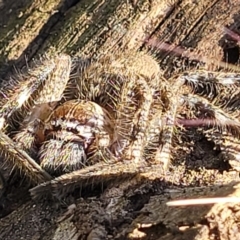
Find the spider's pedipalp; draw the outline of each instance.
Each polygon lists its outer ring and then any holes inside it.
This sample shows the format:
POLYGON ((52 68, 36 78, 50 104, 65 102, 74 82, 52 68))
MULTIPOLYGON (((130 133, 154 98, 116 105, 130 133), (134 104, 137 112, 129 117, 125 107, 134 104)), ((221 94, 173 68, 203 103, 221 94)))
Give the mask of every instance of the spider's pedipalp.
POLYGON ((63 96, 63 93, 66 87, 69 80, 70 73, 71 67, 71 58, 67 55, 63 54, 58 56, 54 59, 55 63, 55 67, 52 72, 48 75, 46 80, 40 88, 38 88, 37 92, 33 99, 35 105, 32 108, 30 113, 25 117, 21 126, 21 131, 14 136, 14 140, 25 150, 30 153, 36 142, 40 142, 43 140, 41 136, 43 129, 42 125, 45 121, 50 115, 56 106, 63 96), (40 137, 40 139, 36 139, 36 137, 40 137))
POLYGON ((50 139, 44 143, 41 147, 39 154, 40 154, 40 163, 43 168, 53 176, 60 175, 65 172, 65 173, 74 171, 85 167, 88 165, 87 158, 84 147, 82 142, 78 142, 73 140, 71 141, 64 141, 64 135, 60 135, 57 139, 50 139))

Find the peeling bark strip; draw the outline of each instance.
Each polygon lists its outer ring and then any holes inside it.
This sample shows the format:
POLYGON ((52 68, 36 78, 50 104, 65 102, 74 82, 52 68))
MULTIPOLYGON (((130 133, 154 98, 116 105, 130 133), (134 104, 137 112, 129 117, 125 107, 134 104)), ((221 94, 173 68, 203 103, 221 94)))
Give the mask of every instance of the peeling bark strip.
MULTIPOLYGON (((64 52, 73 55, 84 55, 97 57, 102 54, 114 54, 114 52, 126 50, 136 51, 140 48, 150 50, 158 59, 161 67, 166 71, 166 75, 190 67, 188 57, 191 51, 191 60, 203 60, 208 68, 216 68, 209 59, 214 59, 214 62, 230 58, 233 49, 239 55, 239 40, 233 37, 240 33, 239 22, 240 5, 238 0, 191 1, 187 0, 131 0, 120 1, 116 0, 64 0, 38 0, 24 1, 6 0, 0 2, 0 73, 4 71, 6 63, 16 64, 22 67, 25 63, 25 57, 31 59, 40 54, 50 54, 64 52), (178 57, 182 54, 185 58, 178 57)), ((222 176, 216 169, 201 170, 194 168, 190 170, 180 164, 173 175, 159 178, 148 176, 142 176, 136 179, 129 180, 129 185, 111 186, 98 198, 79 199, 73 202, 77 205, 60 206, 59 202, 48 202, 40 203, 31 201, 24 194, 20 195, 14 186, 8 191, 7 200, 0 211, 0 215, 6 212, 11 214, 0 218, 0 239, 67 239, 199 239, 238 239, 239 205, 228 204, 215 207, 210 210, 210 206, 187 208, 166 208, 165 202, 179 198, 191 198, 199 196, 226 196, 231 193, 235 196, 239 196, 238 185, 235 192, 231 186, 222 187, 219 194, 215 187, 193 188, 192 193, 187 186, 219 184, 227 185, 239 175, 225 172, 222 176), (174 191, 180 194, 169 194, 174 191)), ((206 166, 211 162, 211 158, 220 158, 204 148, 206 155, 206 166)), ((181 163, 186 163, 186 158, 179 157, 181 163)), ((192 156, 192 161, 200 157, 192 156)), ((199 149, 199 155, 203 154, 199 149)), ((238 62, 233 59, 232 63, 238 62)))

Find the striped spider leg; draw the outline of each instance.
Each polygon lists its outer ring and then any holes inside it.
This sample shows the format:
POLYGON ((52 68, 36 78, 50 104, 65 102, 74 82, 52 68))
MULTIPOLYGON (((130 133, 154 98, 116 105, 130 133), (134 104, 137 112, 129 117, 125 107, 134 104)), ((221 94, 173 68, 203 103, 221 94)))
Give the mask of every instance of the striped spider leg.
POLYGON ((234 168, 239 168, 237 163, 240 159, 239 153, 240 147, 240 119, 239 121, 240 113, 240 107, 239 103, 240 99, 240 74, 232 72, 212 72, 197 70, 199 71, 184 73, 181 77, 190 88, 189 92, 182 95, 182 101, 185 103, 187 115, 186 113, 187 119, 179 119, 179 123, 189 127, 198 127, 201 132, 205 135, 208 140, 214 142, 215 146, 219 147, 224 155, 226 160, 228 160, 230 164, 234 168))
POLYGON ((23 73, 18 73, 18 75, 1 83, 1 91, 2 97, 0 111, 0 120, 1 124, 0 129, 0 152, 6 164, 10 164, 11 167, 15 167, 21 171, 23 175, 29 178, 33 184, 37 184, 51 179, 52 178, 25 150, 34 144, 35 139, 33 137, 40 125, 40 122, 47 118, 55 104, 62 98, 62 94, 68 81, 71 67, 71 60, 69 56, 62 54, 51 58, 46 58, 38 62, 35 62, 35 67, 29 69, 25 69, 23 73), (12 128, 15 124, 19 124, 23 135, 19 138, 18 134, 14 136, 14 142, 9 136, 8 130, 12 128))

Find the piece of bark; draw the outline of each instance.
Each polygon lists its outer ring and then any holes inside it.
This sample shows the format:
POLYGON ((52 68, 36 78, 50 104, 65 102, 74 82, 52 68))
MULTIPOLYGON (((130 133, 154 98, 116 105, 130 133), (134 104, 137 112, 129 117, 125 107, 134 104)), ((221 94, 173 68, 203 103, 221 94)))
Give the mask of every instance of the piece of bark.
MULTIPOLYGON (((26 239, 99 239, 195 239, 202 240, 215 235, 210 231, 220 229, 220 233, 216 234, 215 238, 225 236, 223 239, 238 239, 239 234, 234 238, 232 233, 228 237, 227 233, 236 231, 236 226, 237 222, 233 222, 239 214, 239 204, 219 204, 213 207, 211 205, 178 207, 167 207, 166 202, 177 199, 209 197, 218 196, 216 197, 226 196, 231 193, 235 196, 239 196, 239 185, 231 184, 227 186, 217 186, 197 188, 176 189, 170 189, 165 186, 164 190, 159 190, 158 194, 151 196, 150 188, 159 187, 162 183, 158 181, 154 182, 147 182, 145 178, 140 187, 134 190, 134 194, 132 188, 125 192, 125 196, 108 197, 81 199, 75 200, 73 204, 69 204, 68 208, 57 201, 48 201, 36 203, 32 201, 26 203, 7 216, 0 220, 1 239, 18 239, 22 237, 26 239), (224 208, 228 208, 227 217, 223 210, 224 208), (234 192, 234 186, 238 188, 234 192), (232 219, 229 223, 229 218, 232 219)), ((115 191, 120 191, 116 187, 115 191)))

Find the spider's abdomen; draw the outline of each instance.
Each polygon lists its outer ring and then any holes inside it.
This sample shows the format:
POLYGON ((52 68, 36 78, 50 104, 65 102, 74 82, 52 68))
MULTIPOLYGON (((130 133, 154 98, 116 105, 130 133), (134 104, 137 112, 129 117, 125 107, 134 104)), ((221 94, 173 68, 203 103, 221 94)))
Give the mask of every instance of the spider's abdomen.
POLYGON ((56 173, 68 172, 79 169, 85 166, 94 164, 98 159, 99 152, 108 147, 109 147, 113 140, 113 130, 114 122, 110 114, 106 110, 95 103, 90 101, 73 100, 66 102, 54 110, 50 117, 45 124, 44 135, 45 140, 41 147, 40 154, 40 165, 46 170, 51 173, 56 173))

